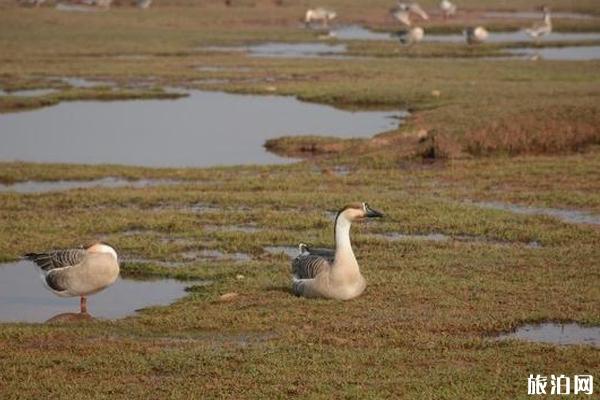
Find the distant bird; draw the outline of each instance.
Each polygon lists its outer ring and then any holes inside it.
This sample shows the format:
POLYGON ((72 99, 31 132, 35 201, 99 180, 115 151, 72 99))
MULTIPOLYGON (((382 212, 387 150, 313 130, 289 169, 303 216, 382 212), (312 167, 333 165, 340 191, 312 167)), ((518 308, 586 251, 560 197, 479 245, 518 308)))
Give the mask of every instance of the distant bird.
POLYGON ((24 6, 29 6, 38 7, 46 1, 47 0, 21 0, 19 3, 24 6))
POLYGON ((112 0, 81 0, 80 3, 86 5, 91 6, 95 6, 105 8, 110 8, 111 4, 112 4, 112 0))
POLYGON ((418 3, 414 2, 409 4, 398 2, 391 10, 390 8, 390 13, 394 19, 406 26, 411 26, 411 14, 416 14, 424 20, 428 20, 429 18, 428 14, 422 9, 418 3))
POLYGON ((104 243, 98 242, 86 248, 56 250, 40 253, 28 253, 23 257, 34 262, 40 269, 42 281, 48 290, 61 297, 80 297, 80 313, 87 313, 87 296, 94 294, 113 284, 119 276, 119 266, 117 253, 112 247, 104 243))
POLYGON ((301 253, 292 262, 292 271, 293 275, 292 290, 298 296, 313 298, 323 298, 347 300, 358 296, 365 290, 366 282, 361 273, 352 248, 350 238, 350 229, 352 222, 368 218, 382 217, 383 214, 369 207, 368 203, 353 203, 347 205, 338 212, 335 221, 335 251, 324 249, 313 249, 303 244, 299 246, 301 253))
POLYGON ((439 6, 442 11, 444 18, 446 19, 451 16, 455 14, 457 9, 457 6, 449 0, 442 0, 439 5, 439 6))
POLYGON ((308 28, 315 22, 320 22, 323 28, 327 28, 330 21, 331 21, 337 17, 337 13, 335 11, 320 7, 319 8, 309 9, 306 11, 305 18, 305 24, 308 28))
POLYGON ((550 10, 547 6, 542 7, 543 15, 543 21, 540 23, 536 23, 530 28, 525 30, 526 34, 537 41, 542 37, 551 33, 552 31, 552 24, 550 10))
POLYGON ((485 42, 489 36, 488 32, 485 28, 481 26, 475 27, 469 27, 465 29, 464 33, 467 44, 479 44, 485 42))
POLYGON ((152 3, 152 0, 136 0, 136 6, 141 9, 145 9, 149 8, 152 3))
POLYGON ((423 28, 419 27, 413 27, 408 30, 400 35, 400 39, 401 43, 410 45, 418 43, 422 41, 424 36, 424 32, 423 28))

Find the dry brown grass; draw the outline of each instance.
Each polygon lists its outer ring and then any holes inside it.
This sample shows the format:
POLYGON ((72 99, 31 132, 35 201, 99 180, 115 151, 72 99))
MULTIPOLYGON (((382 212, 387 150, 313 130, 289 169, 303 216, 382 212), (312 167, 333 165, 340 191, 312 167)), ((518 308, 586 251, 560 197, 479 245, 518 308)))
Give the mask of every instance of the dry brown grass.
POLYGON ((587 146, 600 143, 600 111, 594 107, 567 107, 540 108, 531 112, 507 116, 501 119, 491 121, 487 127, 470 132, 465 135, 465 145, 468 152, 475 155, 488 155, 496 153, 504 153, 512 155, 521 154, 538 154, 561 153, 572 151, 581 151, 587 146))

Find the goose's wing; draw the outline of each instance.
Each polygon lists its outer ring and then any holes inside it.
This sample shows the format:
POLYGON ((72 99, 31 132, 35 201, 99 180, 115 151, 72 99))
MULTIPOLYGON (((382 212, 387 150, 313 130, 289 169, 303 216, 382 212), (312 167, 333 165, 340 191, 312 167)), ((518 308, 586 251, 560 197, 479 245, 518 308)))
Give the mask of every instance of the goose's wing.
POLYGON ((412 3, 409 7, 410 11, 418 15, 424 20, 428 20, 429 18, 428 14, 422 9, 420 5, 416 3, 412 3))
POLYGON ((330 262, 325 258, 321 256, 310 254, 297 256, 292 262, 292 272, 295 279, 312 279, 322 272, 328 270, 331 266, 330 262))
POLYGON ((29 253, 24 256, 27 259, 32 261, 36 264, 43 270, 47 272, 55 269, 67 267, 79 264, 83 261, 87 253, 85 249, 65 249, 61 250, 54 250, 42 253, 29 253))
POLYGON ((306 252, 310 255, 320 256, 321 257, 326 259, 330 264, 333 263, 335 255, 335 251, 334 249, 322 248, 316 248, 308 246, 306 248, 306 252))

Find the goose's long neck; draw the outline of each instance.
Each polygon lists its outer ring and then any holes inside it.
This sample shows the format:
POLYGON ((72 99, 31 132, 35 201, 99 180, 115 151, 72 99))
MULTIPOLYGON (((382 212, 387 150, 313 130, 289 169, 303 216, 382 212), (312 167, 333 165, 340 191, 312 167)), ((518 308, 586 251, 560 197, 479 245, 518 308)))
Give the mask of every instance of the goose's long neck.
POLYGON ((551 16, 549 12, 546 12, 544 15, 544 24, 548 26, 550 26, 552 25, 551 20, 551 16))
POLYGON ((349 272, 358 272, 358 264, 352 249, 350 238, 350 234, 351 222, 343 215, 338 215, 335 225, 335 240, 336 246, 334 263, 333 267, 337 269, 342 269, 349 272))

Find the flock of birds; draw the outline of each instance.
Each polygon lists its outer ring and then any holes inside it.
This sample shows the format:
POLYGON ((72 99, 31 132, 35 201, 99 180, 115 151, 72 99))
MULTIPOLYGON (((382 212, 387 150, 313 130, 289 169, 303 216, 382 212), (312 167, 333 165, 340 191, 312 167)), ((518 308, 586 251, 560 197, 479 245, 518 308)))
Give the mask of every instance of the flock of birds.
MULTIPOLYGON (((429 20, 429 14, 416 2, 408 3, 398 2, 390 11, 390 15, 406 29, 400 33, 400 41, 405 44, 414 44, 422 41, 425 35, 425 30, 420 26, 413 25, 413 15, 425 21, 429 20)), ((335 11, 325 8, 320 7, 307 10, 304 20, 306 26, 309 27, 315 24, 319 24, 321 28, 327 29, 330 22, 338 16, 335 11)), ((552 25, 550 11, 548 7, 542 7, 543 19, 541 23, 536 23, 531 27, 524 30, 524 32, 537 41, 542 37, 552 32, 552 25)), ((484 26, 475 26, 473 27, 468 27, 463 31, 467 44, 477 44, 485 42, 489 37, 489 32, 484 26)), ((457 13, 457 6, 449 0, 443 0, 439 3, 439 7, 444 19, 450 18, 457 13)))
MULTIPOLYGON (((353 222, 369 218, 378 218, 384 215, 380 212, 373 209, 366 203, 352 203, 342 208, 337 214, 334 224, 335 250, 313 248, 303 243, 299 245, 300 253, 292 262, 292 292, 298 296, 310 298, 322 298, 346 300, 359 296, 366 287, 366 281, 361 273, 351 245, 350 236, 350 229, 353 222)), ((87 315, 87 297, 99 292, 113 284, 117 279, 120 271, 118 254, 112 246, 102 242, 98 242, 86 247, 55 250, 25 254, 24 258, 34 262, 38 268, 44 286, 54 294, 63 297, 80 297, 80 312, 87 315)))

